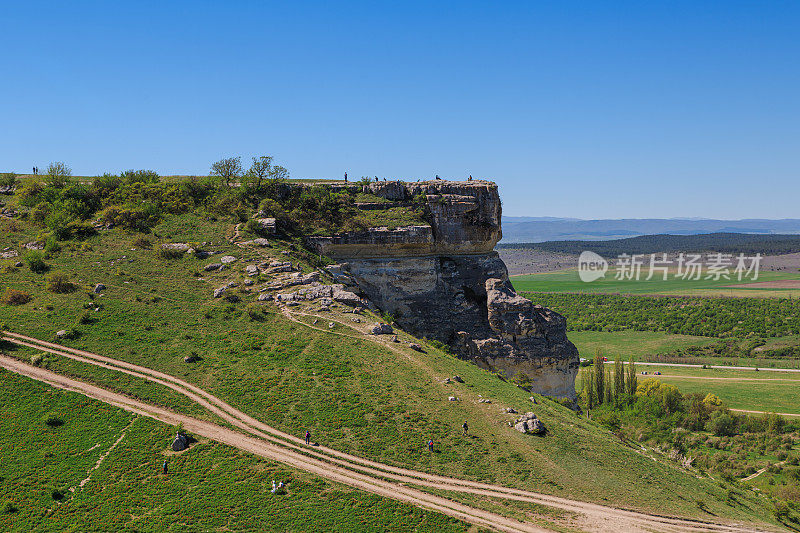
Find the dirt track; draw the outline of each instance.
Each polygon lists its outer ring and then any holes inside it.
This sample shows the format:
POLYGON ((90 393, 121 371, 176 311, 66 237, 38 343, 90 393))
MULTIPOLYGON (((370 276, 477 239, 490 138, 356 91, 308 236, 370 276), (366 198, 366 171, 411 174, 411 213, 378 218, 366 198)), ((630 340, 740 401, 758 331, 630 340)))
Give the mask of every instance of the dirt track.
POLYGON ((250 436, 115 393, 90 384, 64 377, 44 369, 31 366, 5 356, 0 357, 0 366, 58 387, 76 391, 122 408, 172 424, 182 422, 189 431, 348 485, 447 514, 472 523, 505 531, 546 531, 539 527, 476 509, 405 486, 409 484, 484 496, 530 502, 578 513, 581 517, 575 525, 595 531, 755 531, 746 527, 730 526, 654 516, 515 489, 435 475, 389 466, 324 447, 306 447, 300 438, 277 430, 239 411, 200 388, 172 376, 140 366, 12 333, 4 333, 4 340, 139 377, 161 384, 183 394, 236 427, 259 438, 250 436))

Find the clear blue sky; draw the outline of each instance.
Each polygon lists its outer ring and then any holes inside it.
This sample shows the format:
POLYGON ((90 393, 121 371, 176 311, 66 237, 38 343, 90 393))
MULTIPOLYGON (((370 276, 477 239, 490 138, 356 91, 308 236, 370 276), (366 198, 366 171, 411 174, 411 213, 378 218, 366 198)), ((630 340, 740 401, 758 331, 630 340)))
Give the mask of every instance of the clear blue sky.
POLYGON ((499 182, 506 215, 594 217, 800 217, 800 2, 677 2, 455 2, 107 2, 3 2, 0 13, 0 169, 22 172, 58 159, 67 162, 78 175, 147 167, 164 174, 207 173, 213 160, 232 155, 272 155, 296 177, 382 176, 414 179, 438 174, 444 178, 485 177, 499 182))

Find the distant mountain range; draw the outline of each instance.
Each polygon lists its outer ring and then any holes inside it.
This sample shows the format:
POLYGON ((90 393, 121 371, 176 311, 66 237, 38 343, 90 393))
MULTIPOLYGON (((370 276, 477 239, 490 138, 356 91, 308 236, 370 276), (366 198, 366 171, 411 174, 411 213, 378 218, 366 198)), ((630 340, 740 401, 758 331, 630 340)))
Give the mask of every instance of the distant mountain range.
POLYGON ((535 243, 549 241, 558 241, 581 240, 598 241, 646 235, 662 234, 677 235, 695 235, 711 233, 777 234, 800 234, 800 219, 755 219, 725 220, 694 218, 654 219, 609 219, 587 220, 571 218, 543 217, 522 217, 504 216, 502 222, 503 238, 501 243, 535 243))

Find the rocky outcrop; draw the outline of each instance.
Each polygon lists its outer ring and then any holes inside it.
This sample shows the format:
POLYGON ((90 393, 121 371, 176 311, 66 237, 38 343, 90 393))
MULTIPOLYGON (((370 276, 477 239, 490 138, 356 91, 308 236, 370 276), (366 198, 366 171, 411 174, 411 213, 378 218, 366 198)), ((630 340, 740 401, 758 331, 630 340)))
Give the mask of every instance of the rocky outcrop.
POLYGON ((493 248, 502 235, 500 223, 501 205, 496 184, 484 181, 458 182, 435 181, 418 183, 380 182, 367 185, 368 192, 394 202, 424 201, 431 224, 390 229, 379 228, 327 237, 312 237, 308 240, 321 253, 342 262, 327 269, 337 281, 354 281, 368 301, 393 316, 398 324, 415 335, 436 339, 451 346, 457 354, 536 392, 552 396, 575 398, 574 381, 578 366, 578 352, 566 336, 565 317, 517 295, 509 282, 506 267, 493 248))

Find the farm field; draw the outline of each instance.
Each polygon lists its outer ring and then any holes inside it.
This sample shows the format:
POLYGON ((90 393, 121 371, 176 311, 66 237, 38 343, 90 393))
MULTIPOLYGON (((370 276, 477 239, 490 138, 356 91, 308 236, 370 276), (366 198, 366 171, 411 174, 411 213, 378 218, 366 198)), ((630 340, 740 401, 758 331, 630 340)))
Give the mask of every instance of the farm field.
POLYGON ((666 281, 657 275, 649 281, 645 280, 647 273, 645 268, 640 280, 615 280, 613 269, 606 273, 606 277, 589 283, 581 281, 575 268, 561 271, 513 276, 511 281, 517 291, 538 292, 568 292, 649 295, 670 295, 771 298, 776 297, 800 297, 800 287, 790 289, 773 287, 771 282, 784 282, 788 280, 800 280, 800 272, 782 271, 778 272, 762 271, 756 281, 764 285, 754 286, 752 280, 744 279, 740 282, 735 279, 705 280, 685 280, 674 278, 672 273, 666 281))
POLYGON ((600 331, 571 331, 567 334, 569 339, 578 349, 582 358, 594 358, 597 349, 610 360, 619 356, 626 361, 633 355, 635 361, 644 361, 646 357, 659 353, 664 353, 692 346, 713 344, 717 339, 707 337, 673 334, 662 332, 640 331, 625 330, 608 332, 600 331))
POLYGON ((169 449, 175 428, 74 393, 56 389, 0 369, 0 419, 0 439, 15 445, 0 447, 0 527, 3 531, 128 530, 142 531, 275 530, 310 531, 467 531, 471 526, 445 516, 355 490, 204 439, 178 454, 169 449), (271 495, 272 479, 289 483, 288 494, 271 495), (169 475, 161 474, 162 462, 168 461, 169 475))

